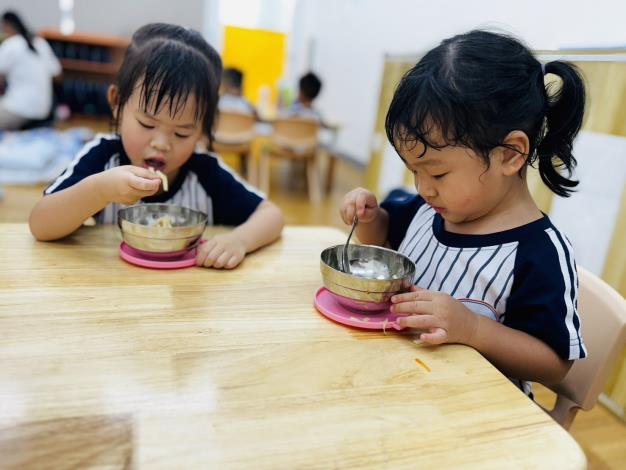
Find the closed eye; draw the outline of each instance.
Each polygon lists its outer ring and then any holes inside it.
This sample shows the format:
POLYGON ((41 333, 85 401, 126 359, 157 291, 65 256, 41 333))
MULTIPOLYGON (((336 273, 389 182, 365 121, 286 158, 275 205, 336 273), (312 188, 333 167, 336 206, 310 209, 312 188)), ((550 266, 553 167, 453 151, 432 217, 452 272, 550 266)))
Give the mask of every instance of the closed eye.
POLYGON ((444 177, 444 176, 448 174, 449 173, 441 173, 443 174, 433 175, 431 176, 435 179, 440 179, 444 177))
POLYGON ((190 135, 181 134, 177 133, 175 133, 175 136, 179 138, 184 138, 182 139, 190 137, 190 135))
POLYGON ((139 120, 136 121, 143 127, 147 129, 154 129, 154 126, 147 124, 139 120))

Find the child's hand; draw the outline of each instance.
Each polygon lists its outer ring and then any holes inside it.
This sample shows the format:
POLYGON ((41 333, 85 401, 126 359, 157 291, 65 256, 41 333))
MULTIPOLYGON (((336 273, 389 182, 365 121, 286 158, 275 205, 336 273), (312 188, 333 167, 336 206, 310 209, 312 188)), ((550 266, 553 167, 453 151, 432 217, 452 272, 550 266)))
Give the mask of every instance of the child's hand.
POLYGON ((196 261, 197 266, 212 267, 218 269, 223 268, 228 269, 232 269, 239 265, 246 255, 246 247, 243 241, 234 234, 230 233, 227 234, 217 235, 207 241, 199 246, 196 261))
POLYGON ((445 293, 427 290, 413 286, 410 292, 396 295, 391 298, 392 304, 391 311, 395 313, 406 313, 412 315, 395 320, 401 326, 415 328, 426 331, 420 334, 420 339, 425 342, 433 344, 452 343, 470 344, 478 325, 478 320, 475 314, 468 309, 458 300, 445 293))
POLYGON ((341 204, 340 213, 342 219, 347 225, 351 225, 356 214, 359 218, 359 222, 366 223, 373 221, 377 214, 378 204, 375 195, 371 192, 363 188, 356 188, 345 195, 341 204))
POLYGON ((105 171, 96 175, 97 179, 97 186, 102 197, 108 203, 119 203, 127 205, 133 204, 145 197, 151 196, 157 192, 161 183, 161 178, 157 175, 144 168, 131 165, 125 165, 105 171))

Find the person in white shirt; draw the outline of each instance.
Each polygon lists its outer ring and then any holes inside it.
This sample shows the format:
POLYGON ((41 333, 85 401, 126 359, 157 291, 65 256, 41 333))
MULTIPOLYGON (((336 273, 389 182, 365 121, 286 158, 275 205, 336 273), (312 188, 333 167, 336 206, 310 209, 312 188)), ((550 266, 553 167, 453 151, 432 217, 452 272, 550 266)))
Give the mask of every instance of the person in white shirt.
POLYGON ((9 11, 2 14, 2 28, 5 38, 0 45, 0 75, 4 80, 6 86, 4 95, 0 99, 0 129, 17 129, 31 120, 45 119, 50 113, 53 101, 52 78, 61 72, 60 64, 47 42, 42 38, 32 36, 18 15, 9 11))

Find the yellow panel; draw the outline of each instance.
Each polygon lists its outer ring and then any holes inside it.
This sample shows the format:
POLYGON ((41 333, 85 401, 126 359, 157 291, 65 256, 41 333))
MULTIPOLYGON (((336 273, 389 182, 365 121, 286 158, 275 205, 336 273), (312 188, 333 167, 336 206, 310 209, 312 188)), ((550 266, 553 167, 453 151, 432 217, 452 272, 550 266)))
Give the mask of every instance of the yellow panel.
POLYGON ((283 74, 285 59, 285 53, 286 35, 282 33, 256 29, 250 29, 231 26, 225 26, 224 31, 224 37, 222 57, 225 67, 238 67, 244 74, 244 96, 256 104, 259 97, 259 89, 264 85, 270 89, 270 103, 276 103, 277 91, 277 82, 283 74))

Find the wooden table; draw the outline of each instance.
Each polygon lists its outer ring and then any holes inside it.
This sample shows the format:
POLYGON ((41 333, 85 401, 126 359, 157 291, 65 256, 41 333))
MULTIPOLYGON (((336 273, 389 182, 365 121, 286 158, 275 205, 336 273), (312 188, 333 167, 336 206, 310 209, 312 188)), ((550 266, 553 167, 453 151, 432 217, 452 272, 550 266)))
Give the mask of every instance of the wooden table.
POLYGON ((281 241, 248 257, 240 268, 230 272, 196 268, 173 271, 148 270, 127 264, 117 256, 118 235, 114 227, 86 228, 63 242, 40 243, 33 240, 24 224, 1 224, 0 237, 0 468, 239 468, 243 469, 348 468, 584 468, 586 458, 574 440, 474 350, 457 344, 434 348, 416 345, 409 334, 360 331, 337 325, 320 316, 312 306, 313 294, 321 285, 318 262, 321 249, 343 241, 345 235, 332 228, 288 227, 281 241), (431 373, 416 363, 416 357, 430 367, 431 373))

